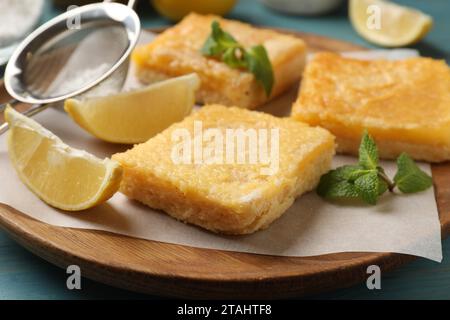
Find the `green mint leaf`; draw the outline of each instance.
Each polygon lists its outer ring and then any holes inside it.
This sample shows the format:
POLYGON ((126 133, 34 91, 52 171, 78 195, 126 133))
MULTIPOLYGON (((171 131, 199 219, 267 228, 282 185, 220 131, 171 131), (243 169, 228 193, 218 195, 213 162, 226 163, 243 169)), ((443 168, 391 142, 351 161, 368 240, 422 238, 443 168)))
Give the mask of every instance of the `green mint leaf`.
POLYGON ((267 96, 269 96, 272 90, 274 82, 274 76, 272 66, 265 48, 261 45, 255 46, 247 50, 233 38, 233 36, 222 29, 217 21, 213 21, 211 27, 212 30, 210 35, 206 40, 201 50, 202 54, 206 56, 222 59, 222 61, 232 68, 241 68, 249 70, 254 76, 257 81, 262 85, 267 96))
POLYGON ((228 33, 223 30, 220 26, 218 22, 219 21, 213 21, 211 26, 212 28, 212 37, 223 46, 226 47, 232 47, 238 44, 238 43, 231 34, 228 33))
POLYGON ((322 197, 330 199, 347 199, 358 198, 359 194, 357 190, 356 189, 355 185, 347 181, 342 181, 331 184, 326 190, 322 190, 318 189, 318 194, 322 197))
POLYGON ((348 173, 344 172, 348 169, 342 169, 342 167, 335 170, 331 170, 326 174, 321 177, 319 184, 316 191, 319 196, 332 199, 339 198, 355 198, 360 197, 354 185, 343 177, 348 173))
POLYGON ((388 186, 386 182, 377 176, 377 170, 367 170, 358 165, 345 165, 329 172, 321 177, 317 190, 317 194, 322 197, 331 199, 344 198, 361 198, 365 201, 371 204, 375 204, 378 196, 382 194, 388 190, 388 186))
POLYGON ((267 53, 266 49, 261 45, 257 45, 249 49, 245 55, 249 71, 252 72, 256 80, 262 84, 264 89, 267 96, 269 96, 272 90, 274 82, 274 76, 272 66, 267 53))
POLYGON ((228 33, 222 29, 217 21, 213 21, 211 27, 212 31, 210 35, 205 42, 201 50, 202 54, 207 56, 220 57, 227 49, 234 48, 239 46, 238 42, 228 33))
POLYGON ((330 171, 331 176, 337 181, 344 181, 342 180, 349 181, 354 180, 364 173, 361 171, 364 170, 360 166, 356 165, 345 165, 330 171))
POLYGON ((247 62, 244 57, 245 53, 242 48, 236 47, 232 48, 230 48, 225 51, 222 57, 222 60, 229 66, 233 68, 246 68, 247 66, 247 62))
POLYGON ((397 164, 398 170, 394 178, 394 182, 395 182, 399 190, 404 193, 413 193, 422 191, 427 189, 432 186, 433 182, 431 177, 426 173, 419 168, 416 164, 406 153, 402 153, 397 160, 397 164))
POLYGON ((377 147, 374 140, 370 136, 366 129, 363 134, 363 135, 359 149, 359 165, 367 169, 377 169, 379 160, 377 147))
POLYGON ((422 191, 432 186, 432 178, 418 167, 414 161, 406 154, 402 153, 397 160, 398 170, 394 178, 394 182, 388 177, 384 169, 378 165, 379 160, 377 148, 374 141, 365 129, 359 150, 359 161, 358 165, 346 165, 330 171, 321 177, 319 184, 316 191, 319 196, 332 199, 341 198, 359 198, 369 204, 375 205, 379 197, 388 190, 393 191, 396 185, 402 193, 412 193, 422 191))
POLYGON ((372 169, 366 169, 358 165, 354 165, 356 166, 343 166, 346 167, 350 167, 352 169, 348 171, 347 181, 348 180, 352 182, 353 182, 360 177, 369 173, 374 172, 374 170, 372 169))
POLYGON ((377 201, 379 193, 379 180, 377 172, 371 172, 361 176, 355 180, 354 184, 357 191, 361 198, 366 202, 371 205, 375 205, 377 201))
POLYGON ((205 42, 201 50, 202 54, 208 56, 220 56, 222 49, 219 43, 217 41, 216 42, 212 36, 209 36, 205 42))
POLYGON ((379 196, 385 193, 388 189, 388 185, 383 179, 379 178, 378 179, 378 194, 379 196))
POLYGON ((355 180, 362 175, 366 174, 372 171, 373 170, 368 170, 358 165, 345 165, 335 169, 333 174, 337 179, 342 180, 353 181, 355 180))

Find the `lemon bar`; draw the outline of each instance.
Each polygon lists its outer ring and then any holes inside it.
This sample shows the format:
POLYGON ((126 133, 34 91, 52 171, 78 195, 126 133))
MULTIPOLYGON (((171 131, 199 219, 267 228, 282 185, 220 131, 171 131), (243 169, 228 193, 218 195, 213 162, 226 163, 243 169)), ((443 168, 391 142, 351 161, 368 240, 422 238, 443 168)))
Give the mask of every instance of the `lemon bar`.
POLYGON ((229 234, 247 234, 266 227, 292 205, 295 198, 316 187, 321 175, 329 170, 335 150, 334 137, 326 129, 314 128, 290 118, 279 118, 260 112, 246 110, 241 108, 216 105, 208 105, 144 143, 135 146, 130 150, 113 156, 123 167, 124 173, 120 189, 122 193, 155 209, 161 209, 176 219, 202 227, 215 232, 229 234), (192 151, 190 155, 179 148, 189 136, 192 151), (238 132, 245 135, 244 146, 239 149, 238 132), (257 153, 259 158, 250 159, 257 153), (182 155, 183 162, 177 157, 182 155), (207 134, 214 131, 215 135, 207 134), (177 138, 183 136, 182 141, 177 138))
POLYGON ((299 38, 270 30, 257 28, 237 21, 228 20, 212 15, 202 15, 191 13, 175 26, 165 31, 149 44, 137 48, 133 53, 132 58, 137 67, 137 75, 141 82, 146 84, 172 77, 195 72, 201 77, 201 86, 197 93, 197 102, 206 104, 215 103, 232 106, 236 105, 247 108, 254 108, 281 94, 300 79, 305 64, 306 48, 305 43, 299 38), (200 50, 211 32, 211 24, 214 20, 218 21, 221 27, 245 47, 250 47, 261 44, 266 48, 273 68, 275 80, 271 95, 267 97, 260 83, 257 82, 252 74, 246 70, 234 69, 219 60, 203 56, 200 50))
POLYGON ((444 61, 419 57, 396 61, 377 60, 365 61, 348 58, 332 53, 318 53, 306 67, 298 97, 292 108, 292 117, 314 126, 318 125, 331 131, 336 137, 338 152, 356 155, 363 130, 367 129, 376 141, 379 149, 380 157, 388 159, 395 158, 404 151, 417 160, 432 162, 439 162, 450 160, 450 69, 444 61))

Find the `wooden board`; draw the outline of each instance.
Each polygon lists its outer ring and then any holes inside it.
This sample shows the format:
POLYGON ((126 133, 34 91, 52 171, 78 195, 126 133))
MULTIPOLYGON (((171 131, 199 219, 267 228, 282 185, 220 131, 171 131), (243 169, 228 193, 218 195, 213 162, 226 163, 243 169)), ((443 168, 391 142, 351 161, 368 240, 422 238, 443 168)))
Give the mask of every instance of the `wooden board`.
MULTIPOLYGON (((343 253, 301 258, 270 256, 195 248, 184 246, 137 239, 104 232, 55 227, 32 219, 10 207, 0 204, 0 224, 18 243, 46 260, 63 268, 73 264, 79 265, 85 277, 117 287, 157 295, 192 298, 280 298, 297 297, 343 287, 348 287, 363 281, 367 278, 366 270, 368 265, 377 264, 385 272, 412 260, 411 256, 389 253, 343 253)), ((450 230, 450 163, 432 166, 433 177, 443 236, 447 236, 450 230)), ((302 37, 313 50, 347 51, 362 49, 356 45, 320 36, 284 30, 302 37)), ((0 95, 0 100, 5 102, 8 98, 3 89, 0 95)))

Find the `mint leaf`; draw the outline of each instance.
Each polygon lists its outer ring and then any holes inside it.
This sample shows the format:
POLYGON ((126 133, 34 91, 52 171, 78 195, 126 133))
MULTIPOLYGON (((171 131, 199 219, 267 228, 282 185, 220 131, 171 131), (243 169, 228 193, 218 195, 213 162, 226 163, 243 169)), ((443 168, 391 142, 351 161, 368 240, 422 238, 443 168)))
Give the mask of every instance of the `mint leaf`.
POLYGON ((397 160, 397 164, 398 170, 394 178, 394 182, 395 182, 399 190, 404 193, 413 193, 422 191, 427 189, 432 186, 432 178, 426 173, 419 168, 415 163, 406 153, 402 153, 397 160))
POLYGON ((220 26, 218 22, 219 21, 213 21, 211 26, 212 28, 212 37, 223 46, 227 47, 231 47, 236 45, 238 43, 231 34, 228 33, 223 30, 220 26))
POLYGON ((229 66, 233 68, 245 68, 247 65, 247 61, 245 61, 244 54, 245 54, 242 48, 236 47, 232 48, 230 48, 225 51, 222 57, 223 61, 229 66))
POLYGON ((364 169, 364 168, 358 165, 356 166, 343 166, 346 167, 350 167, 346 170, 345 170, 347 174, 347 176, 346 176, 348 180, 353 182, 360 177, 367 174, 371 172, 373 172, 373 170, 368 169, 364 169))
POLYGON ((338 181, 350 181, 354 180, 360 176, 361 175, 366 173, 364 169, 357 165, 346 165, 339 167, 329 172, 332 177, 338 181))
POLYGON ((374 140, 368 134, 366 129, 363 134, 363 135, 359 149, 359 165, 367 169, 377 169, 379 160, 377 147, 374 140))
POLYGON ((317 194, 322 197, 331 199, 344 198, 360 198, 371 204, 376 204, 378 196, 387 191, 388 187, 387 183, 377 175, 377 170, 367 170, 358 165, 345 165, 329 172, 321 177, 317 190, 317 194))
POLYGON ((217 42, 212 36, 209 36, 205 42, 201 50, 202 54, 208 56, 219 56, 222 51, 222 49, 218 43, 217 42))
POLYGON ((402 153, 397 160, 397 165, 398 169, 393 182, 388 176, 383 168, 378 165, 379 159, 377 147, 375 142, 365 129, 359 149, 359 160, 358 165, 346 165, 330 171, 321 177, 317 190, 317 194, 326 198, 359 198, 368 203, 374 205, 377 203, 378 197, 388 190, 392 192, 396 186, 402 193, 412 193, 422 191, 432 186, 432 178, 426 173, 419 168, 416 164, 406 153, 402 153))
POLYGON ((371 172, 361 176, 355 180, 354 184, 357 191, 361 198, 366 202, 370 204, 375 205, 379 194, 379 180, 377 172, 371 172))
POLYGON ((212 31, 201 49, 203 55, 220 59, 225 63, 232 68, 239 68, 246 69, 252 73, 257 81, 262 85, 267 96, 269 96, 272 90, 274 83, 274 75, 272 66, 266 50, 262 45, 255 46, 247 50, 235 40, 233 36, 222 29, 217 21, 213 21, 211 27, 212 31))
POLYGON ((274 82, 274 76, 271 63, 268 56, 266 49, 261 45, 257 45, 249 49, 245 55, 245 58, 247 62, 248 68, 254 75, 256 80, 262 84, 264 89, 267 96, 269 96, 272 90, 274 82))
MULTIPOLYGON (((327 189, 323 190, 323 192, 319 194, 322 197, 330 199, 347 199, 358 198, 359 194, 355 187, 355 185, 346 181, 341 181, 331 184, 327 189)), ((320 192, 319 190, 318 188, 318 192, 320 192)))
POLYGON ((332 172, 332 176, 336 177, 336 179, 341 180, 346 180, 350 179, 350 178, 354 172, 356 172, 361 167, 357 166, 349 165, 345 165, 330 171, 331 174, 332 172))
POLYGON ((326 174, 321 177, 319 184, 317 188, 317 194, 322 197, 333 199, 334 198, 355 198, 360 197, 354 185, 345 179, 344 177, 347 173, 343 172, 348 169, 342 167, 335 170, 331 170, 326 174))
POLYGON ((378 186, 378 194, 379 196, 383 194, 389 189, 388 185, 385 181, 380 178, 379 177, 378 186))
POLYGON ((213 20, 211 27, 212 31, 210 35, 205 42, 201 50, 202 54, 209 56, 220 57, 225 50, 239 46, 238 42, 228 33, 222 30, 218 22, 213 20))

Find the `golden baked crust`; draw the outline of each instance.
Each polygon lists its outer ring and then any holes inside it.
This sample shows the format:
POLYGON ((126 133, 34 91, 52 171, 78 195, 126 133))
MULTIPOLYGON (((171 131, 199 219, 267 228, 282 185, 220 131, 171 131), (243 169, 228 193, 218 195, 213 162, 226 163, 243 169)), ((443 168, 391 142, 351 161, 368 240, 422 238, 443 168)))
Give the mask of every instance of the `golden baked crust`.
POLYGON ((161 209, 177 219, 200 226, 212 231, 230 234, 247 234, 266 227, 283 213, 293 202, 295 198, 316 187, 321 175, 329 171, 334 151, 334 137, 327 131, 321 128, 313 128, 289 118, 278 118, 264 113, 245 110, 240 108, 209 105, 194 113, 183 121, 172 126, 145 143, 138 145, 124 153, 117 154, 112 157, 122 164, 124 171, 121 192, 156 209, 161 209), (216 128, 223 133, 229 128, 256 129, 279 129, 279 169, 272 175, 263 175, 260 169, 268 165, 263 163, 250 164, 226 163, 174 163, 171 157, 174 144, 171 137, 177 129, 186 129, 193 135, 195 121, 201 121, 203 129, 216 128))
POLYGON ((266 29, 255 28, 247 24, 222 18, 214 15, 201 15, 192 13, 175 26, 165 31, 149 44, 137 48, 134 52, 132 58, 137 66, 137 76, 143 83, 149 83, 157 81, 163 78, 178 76, 194 72, 200 76, 202 83, 197 95, 197 101, 205 104, 214 103, 219 103, 227 105, 235 105, 246 108, 255 108, 269 100, 261 86, 250 72, 231 68, 217 60, 203 56, 200 51, 206 39, 210 34, 212 21, 218 20, 222 28, 233 35, 241 44, 247 47, 262 44, 266 48, 274 70, 275 82, 270 99, 276 97, 300 79, 305 62, 306 52, 306 45, 301 39, 266 29))
POLYGON ((337 137, 338 152, 357 154, 360 138, 365 127, 378 143, 381 158, 395 158, 402 152, 408 152, 414 159, 435 162, 450 160, 450 70, 445 62, 428 58, 411 58, 399 61, 387 61, 383 60, 365 61, 347 58, 333 53, 318 53, 306 67, 297 101, 293 104, 292 117, 313 125, 318 125, 328 129, 337 137))

